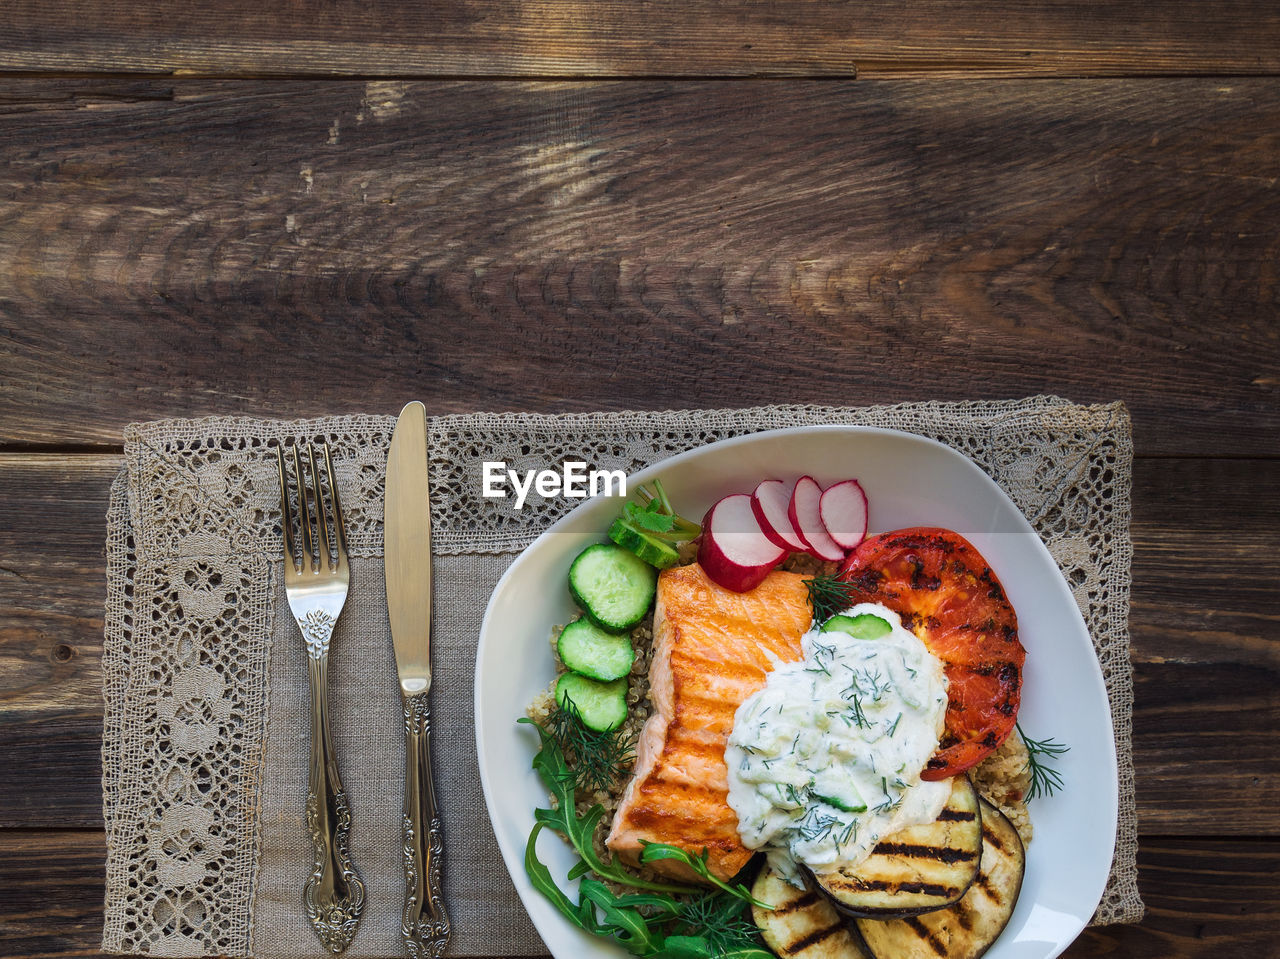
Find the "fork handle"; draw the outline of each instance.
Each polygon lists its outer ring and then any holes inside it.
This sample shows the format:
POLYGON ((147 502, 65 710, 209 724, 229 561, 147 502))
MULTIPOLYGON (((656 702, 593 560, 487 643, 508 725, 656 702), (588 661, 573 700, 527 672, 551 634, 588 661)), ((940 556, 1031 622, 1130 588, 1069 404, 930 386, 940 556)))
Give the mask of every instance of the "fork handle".
POLYGON ((443 834, 436 803, 430 759, 430 720, 428 692, 403 696, 406 742, 406 769, 403 826, 403 856, 406 890, 402 919, 402 935, 407 955, 413 959, 442 956, 450 936, 450 924, 444 903, 440 871, 443 848, 443 834))
POLYGON ((314 853, 314 869, 303 891, 304 908, 317 935, 333 955, 345 951, 356 933, 365 901, 365 888, 352 863, 349 852, 350 810, 339 774, 330 732, 327 687, 328 651, 308 655, 308 670, 311 700, 311 751, 306 818, 314 853))

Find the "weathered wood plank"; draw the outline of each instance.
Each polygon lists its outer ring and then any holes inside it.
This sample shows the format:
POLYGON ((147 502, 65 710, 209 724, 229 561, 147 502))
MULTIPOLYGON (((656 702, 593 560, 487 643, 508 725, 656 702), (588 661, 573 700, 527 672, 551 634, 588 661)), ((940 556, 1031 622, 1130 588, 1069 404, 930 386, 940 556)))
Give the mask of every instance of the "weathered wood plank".
MULTIPOLYGON (((1131 959, 1215 959, 1225 954, 1269 956, 1280 929, 1275 908, 1275 876, 1280 873, 1280 842, 1151 839, 1144 842, 1139 853, 1140 888, 1148 910, 1142 924, 1088 929, 1064 955, 1075 959, 1092 956, 1122 956, 1131 959)), ((95 831, 0 831, 0 887, 7 891, 0 901, 0 952, 32 958, 99 955, 102 914, 103 836, 95 831)))
MULTIPOLYGON (((106 512, 110 485, 121 464, 120 456, 0 456, 0 710, 0 728, 10 725, 17 716, 65 723, 68 717, 87 716, 100 727, 101 700, 100 687, 103 621, 106 585, 104 548, 106 512)), ((15 754, 13 760, 28 767, 32 776, 40 775, 30 762, 15 754)))
POLYGON ((1144 957, 1215 957, 1241 950, 1243 955, 1273 953, 1280 926, 1280 916, 1276 911, 1276 876, 1280 874, 1280 843, 1247 839, 1236 841, 1180 841, 1160 838, 1143 840, 1138 853, 1139 888, 1147 909, 1142 924, 1088 929, 1064 955, 1070 957, 1103 956, 1144 957))
POLYGON ((31 71, 186 72, 223 75, 614 76, 894 76, 906 74, 986 75, 1258 74, 1280 69, 1280 18, 1267 2, 1172 0, 1153 5, 1134 0, 1103 0, 1085 5, 1053 2, 1000 2, 978 9, 959 0, 924 0, 907 6, 887 0, 790 4, 669 0, 645 2, 556 3, 551 0, 467 0, 458 3, 337 0, 322 5, 234 0, 198 5, 178 17, 159 0, 87 5, 76 0, 12 0, 7 5, 0 69, 31 71))
POLYGON ((6 891, 0 898, 0 954, 38 959, 42 957, 100 956, 105 876, 105 837, 99 830, 57 831, 29 830, 0 830, 0 887, 6 891))
POLYGON ((1275 335, 1280 207, 1280 81, 1012 81, 1004 83, 252 83, 13 80, 0 85, 0 342, 8 387, 0 395, 0 443, 115 443, 127 420, 212 412, 297 415, 341 408, 393 411, 413 392, 437 410, 651 408, 799 401, 847 403, 1059 392, 1078 400, 1126 399, 1146 453, 1251 454, 1263 448, 1239 437, 1280 434, 1280 344, 1275 335), (342 367, 323 394, 294 385, 338 356, 342 367))
MULTIPOLYGON (((1138 459, 1135 478, 1133 652, 1137 678, 1134 742, 1141 830, 1148 834, 1233 835, 1280 834, 1280 639, 1269 583, 1280 581, 1279 462, 1271 460, 1138 459), (1244 566, 1252 571, 1247 578, 1233 573, 1244 566)), ((0 825, 91 826, 99 823, 100 660, 104 579, 102 554, 103 522, 108 489, 119 463, 117 456, 0 456, 0 553, 8 570, 0 575, 0 759, 0 825)))

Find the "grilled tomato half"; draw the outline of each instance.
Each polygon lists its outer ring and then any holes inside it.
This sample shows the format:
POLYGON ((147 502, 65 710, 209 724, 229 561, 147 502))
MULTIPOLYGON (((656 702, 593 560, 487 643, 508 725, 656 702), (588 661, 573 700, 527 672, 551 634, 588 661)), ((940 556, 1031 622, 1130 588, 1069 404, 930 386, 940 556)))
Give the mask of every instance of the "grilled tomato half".
POLYGON ((957 775, 979 763, 1006 739, 1014 727, 1020 700, 1021 674, 1026 653, 1018 638, 1016 615, 997 577, 976 548, 956 532, 939 528, 918 527, 893 531, 865 539, 846 559, 838 575, 851 586, 851 602, 878 602, 900 614, 904 626, 912 630, 943 663, 948 680, 948 702, 944 730, 937 752, 928 762, 921 778, 936 781, 957 775))

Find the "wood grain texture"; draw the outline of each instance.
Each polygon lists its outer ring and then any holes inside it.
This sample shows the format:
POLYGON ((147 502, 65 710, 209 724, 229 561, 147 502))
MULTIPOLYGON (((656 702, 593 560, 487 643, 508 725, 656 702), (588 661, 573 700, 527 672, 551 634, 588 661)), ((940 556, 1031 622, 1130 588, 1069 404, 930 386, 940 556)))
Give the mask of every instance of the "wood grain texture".
MULTIPOLYGON (((1228 797, 1205 806, 1206 787, 1225 772, 1235 794, 1251 806, 1280 808, 1280 622, 1274 601, 1280 570, 1280 508, 1268 502, 1267 490, 1280 490, 1280 462, 1273 460, 1138 460, 1134 481, 1134 548, 1131 624, 1135 681, 1134 748, 1141 832, 1177 834, 1189 820, 1221 835, 1250 835, 1250 825, 1228 820, 1215 828, 1213 818, 1238 802, 1228 797), (1165 788, 1171 777, 1182 780, 1181 789, 1165 788)), ((1278 819, 1264 831, 1274 835, 1278 819)))
POLYGON ((0 912, 0 955, 37 959, 54 956, 98 956, 101 945, 106 847, 104 833, 94 830, 0 830, 0 912))
MULTIPOLYGON (((120 465, 120 456, 64 457, 0 456, 0 690, 1 728, 10 725, 16 716, 65 722, 68 717, 89 716, 100 722, 101 650, 106 581, 104 552, 106 508, 110 484, 120 465)), ((18 766, 31 766, 30 757, 12 756, 18 766)))
POLYGON ((1280 929, 1275 906, 1280 860, 1280 647, 1274 599, 1280 577, 1279 332, 1280 8, 1260 1, 998 0, 979 9, 960 0, 768 3, 461 0, 219 0, 174 11, 155 0, 11 0, 0 20, 0 198, 0 891, 0 956, 98 955, 103 874, 99 781, 103 515, 123 424, 135 419, 222 412, 301 416, 342 409, 393 412, 411 395, 441 411, 626 409, 792 402, 859 403, 1057 392, 1079 401, 1125 399, 1135 422, 1133 645, 1143 924, 1087 931, 1065 955, 1165 958, 1272 955, 1280 929), (322 396, 302 385, 310 370, 339 358, 342 371, 322 396))
POLYGON ((0 69, 31 71, 179 72, 230 75, 548 76, 793 76, 1008 75, 1259 74, 1280 69, 1280 19, 1273 4, 1232 0, 1205 3, 1194 0, 1096 0, 1087 4, 1045 0, 995 0, 979 9, 961 0, 923 0, 907 5, 889 0, 719 3, 712 0, 570 3, 547 0, 431 0, 410 4, 387 0, 224 0, 185 8, 181 17, 159 0, 90 3, 83 0, 9 0, 0 69))
MULTIPOLYGON (((1280 462, 1269 460, 1139 459, 1136 464, 1133 534, 1135 545, 1132 628, 1136 683, 1134 734, 1140 826, 1146 835, 1280 835, 1280 634, 1268 585, 1280 581, 1280 462), (1252 577, 1233 575, 1247 556, 1252 577)), ((105 584, 102 519, 118 456, 0 455, 0 552, 8 569, 0 574, 0 751, 0 826, 95 826, 101 822, 100 774, 102 613, 105 584)))
MULTIPOLYGON (((1248 956, 1271 956, 1280 928, 1273 895, 1275 874, 1280 871, 1280 842, 1200 841, 1161 839, 1144 842, 1139 854, 1140 885, 1148 910, 1143 924, 1089 929, 1063 955, 1071 959, 1104 955, 1129 959, 1219 959, 1227 946, 1248 956)), ((21 831, 0 831, 0 887, 7 890, 0 902, 0 954, 36 958, 99 955, 102 914, 103 836, 91 831, 21 831)))
POLYGON ((342 409, 393 411, 411 394, 438 410, 704 407, 786 401, 856 403, 1058 392, 1077 400, 1125 399, 1146 453, 1273 455, 1261 438, 1280 433, 1277 263, 1280 259, 1280 80, 928 83, 283 83, 12 81, 0 86, 0 341, 7 381, 0 395, 0 442, 11 444, 115 443, 127 420, 218 411, 295 415, 342 409), (297 384, 335 357, 342 367, 322 394, 297 384))

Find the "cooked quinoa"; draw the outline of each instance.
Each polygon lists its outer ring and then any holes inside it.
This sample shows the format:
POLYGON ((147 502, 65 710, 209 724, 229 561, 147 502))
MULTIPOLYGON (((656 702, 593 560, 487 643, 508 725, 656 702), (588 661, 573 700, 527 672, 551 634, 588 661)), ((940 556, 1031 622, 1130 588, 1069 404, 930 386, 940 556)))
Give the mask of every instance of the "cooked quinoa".
MULTIPOLYGON (((1015 732, 984 761, 970 771, 970 777, 980 794, 1004 813, 1014 825, 1025 845, 1030 843, 1033 831, 1025 799, 1031 780, 1027 748, 1015 732)), ((630 742, 636 742, 643 726, 653 711, 649 675, 653 654, 653 616, 651 612, 629 635, 636 655, 630 675, 627 698, 629 714, 621 729, 630 742)), ((611 784, 608 789, 576 796, 576 813, 581 816, 597 803, 606 809, 593 837, 596 850, 607 863, 612 857, 604 842, 630 777, 630 773, 611 784)), ((809 576, 834 574, 838 564, 825 562, 803 554, 792 554, 781 567, 785 570, 809 576)), ((546 726, 555 707, 555 680, 528 705, 526 715, 541 725, 546 726)), ((558 655, 558 640, 563 625, 552 628, 550 639, 557 677, 566 670, 558 655)), ((681 555, 681 564, 691 563, 697 556, 685 550, 681 555)))
POLYGON ((970 778, 981 795, 1003 812, 1015 826, 1025 847, 1032 841, 1033 829, 1025 798, 1031 784, 1031 775, 1028 751, 1020 736, 1014 731, 1003 744, 970 772, 970 778))
MULTIPOLYGON (((629 742, 635 743, 643 726, 653 710, 650 694, 649 674, 653 653, 653 618, 651 613, 629 633, 636 656, 629 677, 627 698, 628 716, 621 728, 622 734, 629 742)), ((629 771, 627 776, 616 779, 607 789, 576 794, 576 813, 581 817, 597 803, 605 807, 605 814, 600 820, 593 838, 596 850, 607 863, 613 858, 605 843, 614 815, 630 777, 629 771)), ((538 724, 546 726, 556 706, 554 681, 535 697, 525 713, 538 724)), ((558 637, 564 626, 555 626, 550 639, 558 677, 566 670, 558 655, 558 637)))

